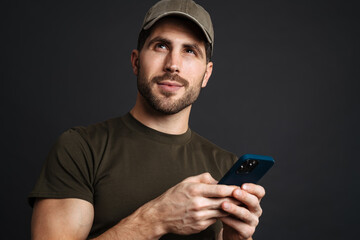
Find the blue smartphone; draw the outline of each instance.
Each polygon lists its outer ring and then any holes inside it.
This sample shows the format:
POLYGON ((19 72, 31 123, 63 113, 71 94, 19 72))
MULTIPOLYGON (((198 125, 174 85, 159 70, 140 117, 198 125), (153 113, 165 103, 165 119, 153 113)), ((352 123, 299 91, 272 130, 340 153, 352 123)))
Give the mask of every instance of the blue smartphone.
POLYGON ((274 163, 274 159, 272 157, 268 156, 249 154, 242 155, 238 160, 223 177, 217 184, 234 185, 240 186, 245 183, 257 183, 258 180, 272 167, 274 163))

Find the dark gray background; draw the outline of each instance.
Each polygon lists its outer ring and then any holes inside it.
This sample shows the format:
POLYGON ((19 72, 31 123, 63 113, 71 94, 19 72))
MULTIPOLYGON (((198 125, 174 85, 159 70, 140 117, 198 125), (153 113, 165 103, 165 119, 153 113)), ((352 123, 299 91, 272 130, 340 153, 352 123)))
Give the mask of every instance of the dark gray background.
MULTIPOLYGON (((219 145, 239 155, 246 153, 272 155, 276 160, 276 165, 260 183, 267 188, 267 195, 262 204, 264 211, 255 239, 353 239, 357 236, 360 190, 358 177, 360 140, 359 85, 359 10, 354 1, 268 1, 242 0, 202 1, 200 3, 211 13, 215 28, 214 72, 208 85, 193 108, 190 127, 219 145)), ((136 94, 136 80, 130 68, 130 52, 136 45, 137 35, 145 12, 156 1, 4 1, 1 8, 2 39, 1 54, 3 62, 1 72, 1 187, 2 208, 0 216, 2 229, 1 239, 29 239, 31 210, 25 197, 32 189, 49 148, 61 132, 75 125, 85 125, 122 115, 132 107, 136 94)))

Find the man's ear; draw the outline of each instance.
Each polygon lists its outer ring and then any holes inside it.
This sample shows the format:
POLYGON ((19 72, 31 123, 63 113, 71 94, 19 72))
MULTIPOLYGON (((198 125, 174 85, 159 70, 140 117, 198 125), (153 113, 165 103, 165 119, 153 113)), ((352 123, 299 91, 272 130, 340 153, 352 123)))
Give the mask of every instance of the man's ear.
POLYGON ((131 55, 131 63, 133 71, 133 72, 137 77, 139 70, 139 51, 137 49, 133 49, 135 50, 132 50, 131 55))
POLYGON ((206 72, 205 72, 202 84, 202 88, 206 87, 207 84, 210 77, 212 73, 213 67, 213 62, 209 62, 206 67, 206 72))

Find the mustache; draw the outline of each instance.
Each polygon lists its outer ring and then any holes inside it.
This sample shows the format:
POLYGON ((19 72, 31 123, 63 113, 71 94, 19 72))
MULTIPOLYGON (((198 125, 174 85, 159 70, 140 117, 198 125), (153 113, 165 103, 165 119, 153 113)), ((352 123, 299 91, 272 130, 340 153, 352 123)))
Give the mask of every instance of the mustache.
POLYGON ((185 87, 188 87, 189 83, 187 80, 181 77, 177 74, 173 74, 166 72, 165 74, 161 76, 157 76, 152 79, 152 83, 160 83, 161 81, 168 80, 175 81, 179 83, 185 87))

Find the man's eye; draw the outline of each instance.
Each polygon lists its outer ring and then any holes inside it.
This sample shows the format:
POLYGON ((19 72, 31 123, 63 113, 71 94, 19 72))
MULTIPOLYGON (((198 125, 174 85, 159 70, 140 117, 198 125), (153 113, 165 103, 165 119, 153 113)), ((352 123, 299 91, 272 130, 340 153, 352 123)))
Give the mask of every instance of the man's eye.
POLYGON ((156 45, 156 48, 165 49, 166 49, 166 45, 161 43, 160 43, 156 45))
POLYGON ((196 55, 196 52, 192 49, 186 49, 186 53, 192 54, 196 55))

